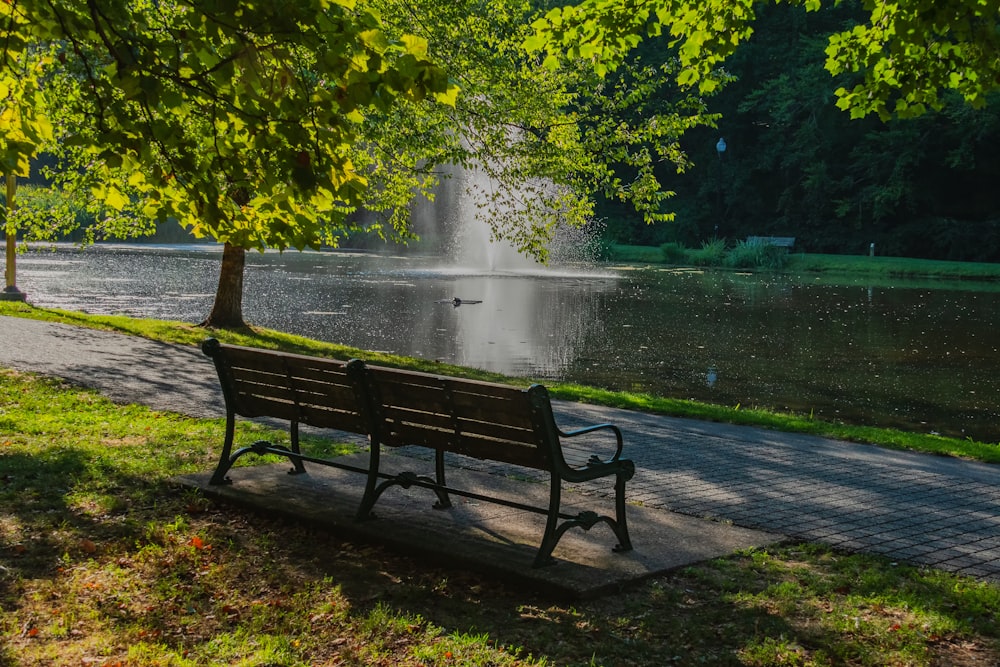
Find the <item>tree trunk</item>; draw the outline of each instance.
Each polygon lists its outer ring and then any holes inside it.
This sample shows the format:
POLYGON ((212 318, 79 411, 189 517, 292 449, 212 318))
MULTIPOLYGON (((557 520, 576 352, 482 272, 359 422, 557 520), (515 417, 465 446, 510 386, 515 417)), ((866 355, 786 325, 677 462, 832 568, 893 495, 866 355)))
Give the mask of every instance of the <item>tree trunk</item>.
POLYGON ((218 286, 212 310, 209 316, 201 325, 207 327, 225 329, 235 329, 246 328, 242 313, 242 304, 245 258, 246 249, 225 243, 218 286))
POLYGON ((16 182, 15 176, 7 172, 4 176, 6 187, 6 201, 4 210, 6 253, 5 278, 5 285, 8 289, 16 285, 16 233, 13 225, 14 203, 14 197, 16 182))
POLYGON ((12 173, 5 173, 4 178, 6 185, 6 200, 3 218, 6 250, 5 281, 5 288, 0 294, 0 301, 25 301, 26 297, 25 293, 20 291, 16 284, 16 231, 12 221, 15 208, 16 175, 12 173))

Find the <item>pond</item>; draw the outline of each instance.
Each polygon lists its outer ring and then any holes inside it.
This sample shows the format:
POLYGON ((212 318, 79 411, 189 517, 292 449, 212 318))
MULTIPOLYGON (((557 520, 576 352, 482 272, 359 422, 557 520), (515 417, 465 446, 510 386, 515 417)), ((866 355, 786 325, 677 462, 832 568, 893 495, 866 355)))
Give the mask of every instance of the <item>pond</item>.
MULTIPOLYGON (((859 424, 894 427, 994 442, 1000 440, 1000 353, 994 328, 1000 317, 1000 292, 996 286, 968 283, 837 284, 798 276, 608 266, 498 272, 442 266, 440 259, 339 252, 249 253, 243 314, 253 324, 347 345, 497 371, 505 374, 701 400, 732 406, 766 407, 859 424)), ((18 283, 35 306, 200 322, 210 311, 222 250, 216 245, 101 245, 82 251, 70 246, 24 254, 18 261, 18 283)))

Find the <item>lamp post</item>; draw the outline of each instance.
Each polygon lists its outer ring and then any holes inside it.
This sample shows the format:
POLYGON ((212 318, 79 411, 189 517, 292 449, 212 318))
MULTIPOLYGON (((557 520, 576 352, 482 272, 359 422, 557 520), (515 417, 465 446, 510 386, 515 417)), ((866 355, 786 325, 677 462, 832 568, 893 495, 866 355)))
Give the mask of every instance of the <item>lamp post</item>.
POLYGON ((12 219, 12 215, 15 209, 14 199, 16 188, 16 176, 12 173, 7 173, 6 178, 5 233, 6 237, 6 255, 5 278, 6 287, 0 294, 0 300, 7 301, 25 301, 27 295, 16 287, 16 233, 12 219))
POLYGON ((722 159, 723 155, 727 149, 727 144, 724 138, 720 137, 715 146, 719 160, 718 194, 717 199, 717 217, 714 229, 714 237, 718 238, 719 223, 723 215, 724 210, 723 197, 723 164, 722 159))

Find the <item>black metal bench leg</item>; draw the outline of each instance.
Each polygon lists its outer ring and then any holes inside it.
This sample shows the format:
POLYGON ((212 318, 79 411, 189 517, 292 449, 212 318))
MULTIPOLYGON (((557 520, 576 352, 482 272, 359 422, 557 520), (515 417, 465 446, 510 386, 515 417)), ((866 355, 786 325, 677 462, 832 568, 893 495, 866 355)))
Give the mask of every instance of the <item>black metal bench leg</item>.
POLYGON ((630 473, 627 478, 625 473, 617 473, 616 478, 615 490, 616 498, 616 523, 614 531, 619 541, 619 543, 614 550, 618 552, 631 551, 633 548, 630 539, 626 516, 625 487, 627 479, 632 477, 630 473))
POLYGON ((373 518, 372 513, 373 508, 378 496, 377 489, 380 459, 380 445, 378 441, 369 437, 370 458, 364 494, 356 516, 356 521, 361 521, 373 518))
MULTIPOLYGON (((291 451, 295 454, 301 454, 299 442, 299 426, 298 422, 294 421, 290 423, 290 437, 291 451)), ((290 457, 294 467, 288 471, 291 474, 303 474, 306 472, 302 460, 295 455, 290 457)))
POLYGON ((434 505, 434 509, 447 509, 453 507, 449 495, 442 487, 446 487, 444 454, 443 450, 438 449, 435 454, 436 482, 441 488, 434 490, 438 500, 434 505))
POLYGON ((231 480, 226 476, 233 463, 231 458, 235 429, 235 417, 232 411, 227 410, 227 415, 224 444, 219 461, 209 483, 212 485, 221 485, 230 484, 231 480))
POLYGON ((537 568, 551 565, 556 562, 551 555, 561 536, 559 529, 561 494, 561 480, 553 473, 551 480, 549 506, 546 524, 541 544, 538 550, 532 568, 537 568))

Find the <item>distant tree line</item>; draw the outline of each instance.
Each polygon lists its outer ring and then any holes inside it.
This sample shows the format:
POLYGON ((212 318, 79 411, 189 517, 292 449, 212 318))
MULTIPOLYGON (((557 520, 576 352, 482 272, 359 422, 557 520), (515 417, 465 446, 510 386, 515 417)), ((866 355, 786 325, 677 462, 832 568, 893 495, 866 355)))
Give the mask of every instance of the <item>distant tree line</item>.
MULTIPOLYGON (((955 95, 941 110, 883 123, 875 114, 858 120, 836 107, 835 87, 851 88, 861 79, 859 74, 842 75, 835 81, 823 67, 829 34, 863 19, 858 3, 846 3, 811 13, 798 6, 760 4, 754 36, 726 61, 725 70, 733 79, 709 101, 709 110, 721 114, 717 129, 693 128, 681 142, 694 164, 681 175, 665 165, 661 182, 677 193, 670 203, 677 216, 675 223, 646 225, 626 208, 604 200, 597 210, 607 221, 605 234, 612 242, 651 245, 676 242, 695 248, 710 238, 744 239, 755 235, 795 236, 797 250, 846 254, 867 253, 871 242, 880 254, 973 261, 1000 261, 1000 161, 995 153, 1000 142, 1000 99, 994 92, 984 108, 972 108, 955 95), (720 154, 715 146, 724 137, 726 150, 720 154)), ((662 59, 663 45, 654 41, 640 47, 640 57, 662 59)))

